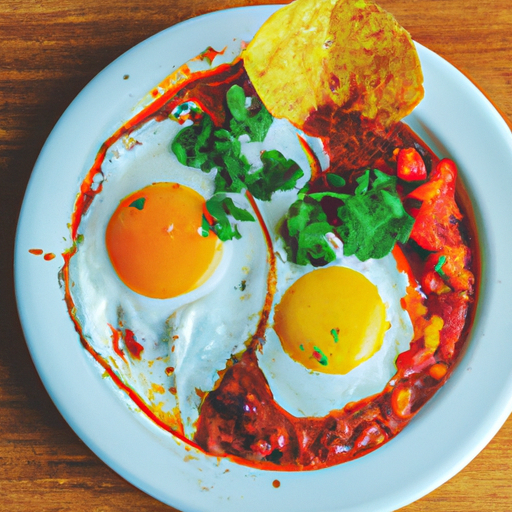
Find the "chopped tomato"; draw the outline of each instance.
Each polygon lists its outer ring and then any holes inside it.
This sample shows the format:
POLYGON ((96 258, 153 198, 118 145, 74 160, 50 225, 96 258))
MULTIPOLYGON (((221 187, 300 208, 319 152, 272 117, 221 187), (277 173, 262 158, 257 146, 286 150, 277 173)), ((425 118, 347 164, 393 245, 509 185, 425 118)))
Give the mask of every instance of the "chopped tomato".
POLYGON ((437 165, 428 182, 420 186, 408 194, 407 198, 419 200, 423 202, 416 214, 415 221, 410 237, 423 248, 433 252, 439 251, 447 245, 454 246, 462 244, 458 224, 462 217, 459 209, 455 201, 455 186, 457 171, 455 164, 451 160, 443 159, 437 165))
POLYGON ((433 292, 439 294, 448 291, 471 291, 474 283, 474 274, 467 269, 470 259, 470 249, 463 245, 457 246, 446 246, 440 251, 431 255, 426 259, 425 266, 425 272, 421 279, 423 290, 428 294, 433 292))
POLYGON ((443 328, 440 333, 440 346, 442 357, 446 360, 450 360, 453 356, 455 352, 455 346, 460 338, 466 322, 466 316, 469 304, 469 300, 467 294, 458 292, 451 292, 440 295, 432 295, 429 302, 430 306, 429 311, 433 314, 439 315, 446 320, 443 328))
POLYGON ((397 169, 397 177, 408 182, 424 180, 427 178, 427 173, 425 164, 423 159, 419 153, 415 148, 403 148, 398 152, 397 169))

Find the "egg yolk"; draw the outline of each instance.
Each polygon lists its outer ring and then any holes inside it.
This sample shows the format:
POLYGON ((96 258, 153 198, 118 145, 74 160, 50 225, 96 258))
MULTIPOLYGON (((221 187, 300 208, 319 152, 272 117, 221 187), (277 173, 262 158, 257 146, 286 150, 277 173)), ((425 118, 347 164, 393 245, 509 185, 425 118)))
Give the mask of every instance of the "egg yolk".
POLYGON ((106 248, 113 266, 120 279, 132 290, 147 297, 163 299, 178 296, 199 287, 212 273, 221 257, 221 245, 216 235, 210 232, 206 238, 201 233, 204 199, 200 194, 185 186, 175 183, 155 183, 123 199, 110 219, 106 231, 106 248))
POLYGON ((385 308, 376 286, 360 273, 349 268, 335 266, 315 270, 299 278, 285 293, 275 309, 274 320, 274 329, 278 335, 285 352, 293 359, 309 369, 330 374, 346 374, 363 362, 371 357, 381 348, 385 333, 389 326, 386 320, 385 308))

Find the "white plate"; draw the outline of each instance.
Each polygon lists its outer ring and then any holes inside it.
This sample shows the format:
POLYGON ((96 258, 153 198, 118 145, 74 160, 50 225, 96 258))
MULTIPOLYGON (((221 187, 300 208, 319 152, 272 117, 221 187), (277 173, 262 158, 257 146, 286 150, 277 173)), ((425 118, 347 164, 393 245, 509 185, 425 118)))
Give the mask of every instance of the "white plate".
POLYGON ((510 221, 512 217, 512 136, 505 122, 487 100, 461 73, 429 50, 418 46, 425 76, 426 97, 408 121, 441 156, 449 156, 457 162, 474 203, 483 251, 483 265, 480 301, 467 352, 449 381, 400 435, 385 446, 359 460, 316 472, 288 473, 258 471, 194 452, 132 411, 99 373, 81 346, 67 312, 56 275, 64 262, 60 255, 69 243, 68 223, 81 178, 91 164, 101 142, 124 121, 130 118, 134 104, 174 69, 209 46, 221 49, 236 37, 248 40, 277 6, 257 6, 216 12, 179 24, 143 42, 112 63, 85 88, 65 112, 48 139, 33 171, 20 215, 15 254, 15 283, 20 316, 30 352, 47 390, 61 413, 84 442, 104 461, 128 481, 158 499, 183 511, 279 511, 391 511, 422 497, 458 472, 489 442, 512 410, 512 360, 510 294, 512 287, 509 256, 512 252, 510 221), (59 256, 49 262, 28 252, 35 247, 59 256), (278 489, 271 484, 276 478, 282 483, 278 489))

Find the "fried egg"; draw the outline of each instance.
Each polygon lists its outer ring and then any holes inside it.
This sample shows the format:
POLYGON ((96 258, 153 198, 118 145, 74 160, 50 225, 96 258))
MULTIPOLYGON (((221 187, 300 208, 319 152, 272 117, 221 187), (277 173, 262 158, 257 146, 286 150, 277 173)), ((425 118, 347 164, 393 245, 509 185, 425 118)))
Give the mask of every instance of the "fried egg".
POLYGON ((244 274, 241 267, 250 264, 247 254, 238 254, 238 266, 234 265, 235 257, 230 242, 220 243, 213 234, 205 238, 200 233, 203 203, 213 192, 213 178, 199 171, 181 166, 167 146, 181 127, 175 122, 167 120, 162 122, 150 121, 126 138, 119 140, 110 147, 96 179, 101 191, 97 194, 80 223, 77 251, 70 262, 71 292, 83 334, 87 340, 102 357, 110 362, 125 382, 150 404, 171 415, 177 406, 176 397, 170 390, 172 386, 167 341, 169 334, 167 320, 178 308, 209 294, 213 289, 222 288, 223 276, 238 267, 240 280, 244 274), (123 340, 127 331, 140 348, 140 358, 130 357, 129 348, 123 340))
POLYGON ((407 274, 398 271, 392 253, 381 259, 362 262, 355 256, 344 256, 341 241, 332 235, 331 240, 335 248, 336 259, 326 266, 314 269, 279 260, 277 286, 273 311, 273 325, 268 330, 258 355, 258 361, 277 403, 292 415, 323 417, 333 410, 342 409, 346 404, 379 393, 396 372, 395 360, 398 354, 408 349, 413 336, 413 326, 408 314, 401 306, 401 299, 405 296, 408 283, 407 274))
MULTIPOLYGON (((202 237, 201 224, 204 204, 214 191, 214 173, 207 174, 179 163, 169 146, 182 126, 172 119, 160 121, 151 120, 110 147, 95 180, 99 191, 80 223, 77 250, 70 262, 71 293, 83 335, 97 353, 110 362, 123 381, 178 430, 192 439, 203 395, 212 390, 233 354, 241 353, 256 329, 265 299, 268 272, 267 247, 259 222, 246 222, 239 225, 241 240, 220 242, 214 233, 202 237), (130 353, 129 340, 136 342, 141 349, 135 357, 130 353)), ((275 147, 277 140, 281 151, 305 168, 308 164, 294 129, 288 122, 278 121, 272 126, 265 141, 258 144, 243 140, 243 153, 257 166, 260 152, 275 147)), ((267 212, 273 219, 282 216, 290 201, 277 201, 267 212)), ((231 194, 238 207, 252 210, 243 194, 231 194)))

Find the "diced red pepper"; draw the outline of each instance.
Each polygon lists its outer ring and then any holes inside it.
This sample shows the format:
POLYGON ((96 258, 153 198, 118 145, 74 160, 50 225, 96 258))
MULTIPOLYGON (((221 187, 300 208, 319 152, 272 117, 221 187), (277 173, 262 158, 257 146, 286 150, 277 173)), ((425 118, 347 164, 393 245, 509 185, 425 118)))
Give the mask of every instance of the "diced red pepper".
POLYGON ((393 391, 391 399, 391 403, 394 413, 400 418, 410 418, 413 414, 411 411, 411 405, 412 391, 411 387, 406 384, 397 386, 393 391))
MULTIPOLYGON (((423 369, 435 363, 435 358, 431 350, 424 348, 417 349, 413 348, 404 352, 403 352, 397 357, 396 364, 402 375, 407 376, 412 373, 417 373, 423 371, 423 369)), ((417 343, 423 343, 422 341, 417 343)))
POLYGON ((423 274, 421 281, 424 292, 428 294, 433 293, 439 294, 446 293, 452 291, 452 290, 445 282, 441 276, 435 271, 431 270, 423 274))
POLYGON ((462 244, 457 222, 463 218, 455 201, 455 185, 457 173, 456 166, 451 160, 443 159, 438 164, 432 173, 428 182, 420 186, 408 194, 407 198, 417 199, 423 202, 415 217, 415 222, 410 236, 423 248, 433 252, 441 251, 446 245, 454 246, 462 244))
POLYGON ((462 245, 456 246, 445 246, 440 252, 429 255, 425 263, 425 272, 421 279, 424 291, 428 294, 433 292, 439 294, 448 291, 471 291, 474 283, 474 275, 466 268, 470 260, 470 251, 466 246, 462 245))
POLYGON ((126 347, 134 359, 141 359, 141 354, 144 348, 141 344, 136 341, 133 331, 126 329, 123 337, 126 347))
POLYGON ((427 173, 425 164, 423 159, 419 153, 415 148, 403 148, 398 152, 397 169, 397 177, 408 182, 424 180, 427 178, 427 173))
POLYGON ((465 325, 469 302, 467 294, 458 292, 451 292, 439 295, 433 294, 430 298, 430 303, 429 312, 440 316, 446 320, 443 328, 440 333, 441 337, 440 349, 442 357, 447 361, 451 359, 455 351, 455 345, 459 340, 465 325))
POLYGON ((444 378, 447 373, 448 369, 448 368, 447 364, 443 363, 437 363, 430 367, 429 372, 430 376, 437 380, 440 380, 444 378))
POLYGON ((411 198, 423 201, 433 200, 437 195, 445 195, 454 198, 457 173, 457 169, 455 164, 452 160, 446 159, 442 159, 437 165, 430 177, 429 181, 409 193, 408 197, 411 198))

